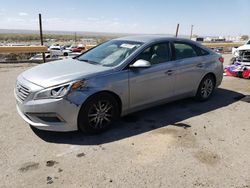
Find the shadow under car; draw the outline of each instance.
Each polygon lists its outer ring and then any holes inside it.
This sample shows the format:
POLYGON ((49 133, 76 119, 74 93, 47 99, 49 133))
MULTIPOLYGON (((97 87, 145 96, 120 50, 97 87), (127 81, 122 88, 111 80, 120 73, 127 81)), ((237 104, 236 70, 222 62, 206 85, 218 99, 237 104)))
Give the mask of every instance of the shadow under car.
POLYGON ((84 134, 79 131, 63 133, 43 131, 33 128, 34 133, 46 142, 67 144, 78 145, 98 145, 107 143, 119 140, 137 135, 156 129, 164 127, 171 125, 184 128, 190 128, 191 126, 182 122, 187 119, 207 113, 229 105, 237 101, 241 100, 249 103, 250 100, 243 100, 249 98, 240 93, 226 89, 218 88, 213 95, 208 101, 202 102, 197 102, 190 98, 177 101, 169 103, 159 106, 151 108, 131 114, 122 118, 118 121, 113 124, 111 129, 101 134, 96 135, 92 135, 84 134))

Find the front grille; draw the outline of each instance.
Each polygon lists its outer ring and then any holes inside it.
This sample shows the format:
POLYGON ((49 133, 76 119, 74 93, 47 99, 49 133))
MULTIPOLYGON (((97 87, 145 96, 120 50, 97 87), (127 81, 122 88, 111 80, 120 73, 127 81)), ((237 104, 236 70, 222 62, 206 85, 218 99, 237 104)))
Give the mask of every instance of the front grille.
POLYGON ((240 54, 239 58, 240 62, 250 62, 250 51, 246 51, 242 50, 241 52, 240 50, 240 54))
POLYGON ((28 88, 24 86, 19 83, 17 83, 16 86, 16 94, 18 98, 22 101, 23 101, 29 96, 30 92, 28 88))

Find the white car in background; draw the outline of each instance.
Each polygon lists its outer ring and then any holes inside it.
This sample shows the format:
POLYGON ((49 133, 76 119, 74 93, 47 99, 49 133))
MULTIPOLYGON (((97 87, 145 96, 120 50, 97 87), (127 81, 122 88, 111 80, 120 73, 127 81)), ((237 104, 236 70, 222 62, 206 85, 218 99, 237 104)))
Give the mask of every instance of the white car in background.
MULTIPOLYGON (((52 55, 52 57, 50 53, 45 53, 45 57, 46 61, 51 61, 63 59, 58 57, 60 56, 56 55, 52 55)), ((43 60, 43 56, 42 53, 39 53, 33 56, 28 60, 32 61, 42 61, 43 60)))
POLYGON ((65 50, 59 46, 50 46, 48 50, 52 55, 64 56, 68 56, 71 51, 69 50, 65 50))
POLYGON ((83 53, 79 53, 71 52, 73 53, 69 53, 68 56, 65 56, 61 58, 63 59, 72 59, 76 57, 77 56, 81 55, 83 53))
POLYGON ((233 57, 234 55, 235 60, 243 65, 248 66, 250 66, 250 40, 248 40, 244 45, 237 48, 233 48, 232 51, 233 57))
POLYGON ((71 46, 67 46, 65 49, 65 50, 69 50, 70 52, 73 48, 77 48, 77 45, 69 45, 71 46))

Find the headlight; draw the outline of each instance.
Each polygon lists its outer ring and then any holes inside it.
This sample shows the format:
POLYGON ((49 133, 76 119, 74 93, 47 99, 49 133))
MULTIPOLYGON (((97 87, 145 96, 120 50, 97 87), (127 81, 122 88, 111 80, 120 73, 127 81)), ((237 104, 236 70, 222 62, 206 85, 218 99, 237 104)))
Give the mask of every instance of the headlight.
POLYGON ((73 82, 65 84, 58 86, 52 87, 41 91, 35 94, 34 99, 34 100, 41 99, 48 99, 55 98, 53 99, 60 98, 61 98, 68 94, 69 92, 77 90, 77 89, 85 87, 85 81, 76 81, 74 82, 73 82))

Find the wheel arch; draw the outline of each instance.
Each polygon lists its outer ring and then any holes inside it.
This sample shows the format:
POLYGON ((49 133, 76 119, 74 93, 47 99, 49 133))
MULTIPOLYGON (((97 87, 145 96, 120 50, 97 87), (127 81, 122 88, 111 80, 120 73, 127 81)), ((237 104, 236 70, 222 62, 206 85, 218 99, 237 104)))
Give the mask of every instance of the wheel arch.
POLYGON ((87 100, 91 97, 102 94, 105 93, 103 94, 108 94, 112 96, 112 98, 113 96, 116 101, 117 101, 119 108, 119 116, 121 114, 122 108, 122 101, 119 95, 114 92, 107 90, 102 90, 104 91, 100 91, 93 94, 88 98, 87 99, 87 100))
POLYGON ((211 75, 213 78, 215 82, 215 87, 217 82, 216 76, 213 72, 209 72, 207 73, 200 79, 199 84, 197 89, 197 91, 201 82, 206 76, 211 75))
POLYGON ((77 116, 77 126, 79 122, 79 115, 81 110, 84 106, 89 101, 94 97, 98 95, 105 94, 107 94, 111 96, 117 101, 119 109, 119 117, 122 111, 122 101, 118 94, 115 93, 111 91, 107 90, 102 90, 104 91, 99 91, 94 93, 87 98, 81 105, 80 109, 77 116))
POLYGON ((216 76, 213 72, 209 72, 207 73, 203 76, 199 82, 198 86, 194 94, 196 95, 199 89, 201 82, 206 76, 211 75, 213 78, 215 83, 214 83, 216 87, 216 85, 217 81, 216 76))
POLYGON ((214 83, 216 87, 217 83, 217 80, 216 75, 212 72, 210 72, 206 74, 202 79, 207 76, 210 75, 213 77, 215 83, 214 83))

